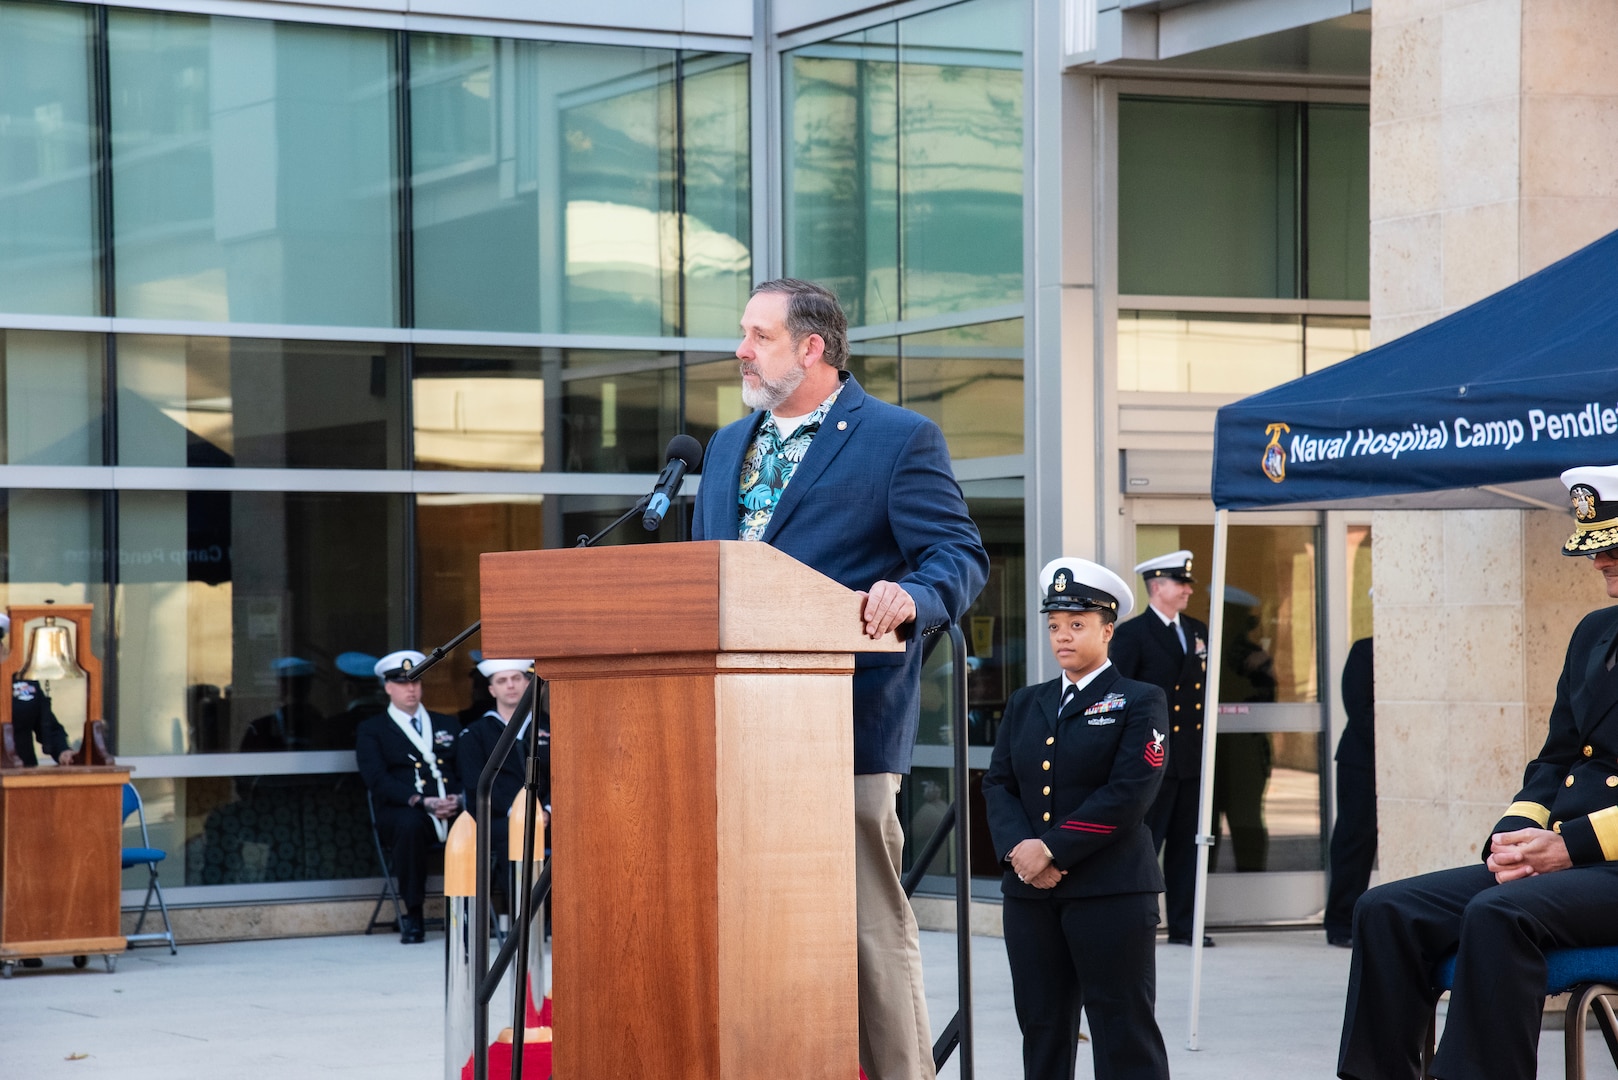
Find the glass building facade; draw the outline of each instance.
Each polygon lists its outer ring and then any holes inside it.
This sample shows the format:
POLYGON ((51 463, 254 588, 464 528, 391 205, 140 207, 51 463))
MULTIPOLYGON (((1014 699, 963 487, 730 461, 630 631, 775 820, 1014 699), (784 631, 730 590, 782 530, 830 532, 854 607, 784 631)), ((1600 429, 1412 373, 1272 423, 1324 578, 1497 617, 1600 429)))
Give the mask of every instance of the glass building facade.
MULTIPOLYGON (((1030 272, 1040 231, 1032 5, 1026 0, 882 4, 756 42, 741 31, 668 25, 661 15, 615 29, 370 14, 268 4, 153 2, 152 9, 36 0, 0 0, 0 603, 92 602, 117 755, 134 766, 177 903, 250 903, 362 895, 376 884, 352 750, 355 725, 382 705, 374 679, 345 676, 338 655, 432 647, 478 617, 478 554, 567 544, 606 525, 649 486, 671 435, 707 436, 745 413, 731 349, 752 282, 782 273, 831 284, 850 315, 851 370, 869 392, 937 421, 992 560, 988 585, 963 623, 969 655, 930 657, 913 775, 900 798, 912 850, 963 790, 977 823, 971 867, 988 897, 999 873, 975 792, 1008 697, 1047 666, 1031 581, 1034 476, 1059 453, 1037 417, 1041 367, 1071 362, 1037 347, 1030 272), (951 769, 949 673, 967 663, 970 777, 951 769), (296 657, 315 673, 285 679, 275 662, 296 657)), ((1102 409, 1063 422, 1095 425, 1095 459, 1183 453, 1184 418, 1368 348, 1367 115, 1363 92, 1290 92, 1274 78, 1211 84, 1184 75, 1128 82, 1102 101, 1117 189, 1101 201, 1093 252, 1114 267, 1093 350, 1102 409), (1135 434, 1129 416, 1182 418, 1135 434)), ((1250 563, 1231 579, 1261 599, 1250 635, 1277 667, 1273 720, 1250 723, 1269 761, 1267 867, 1317 868, 1329 810, 1320 775, 1322 609, 1337 533, 1313 520, 1250 530, 1250 563)), ((1129 488, 1084 511, 1097 536, 1121 527, 1109 563, 1210 543, 1202 502, 1132 501, 1129 488)), ((464 652, 429 674, 426 704, 452 714, 472 707, 474 679, 464 652)), ((52 686, 58 713, 76 737, 83 718, 82 686, 52 686)), ((689 524, 675 513, 657 534, 619 532, 608 543, 679 541, 689 524)), ((1221 852, 1221 868, 1253 869, 1246 838, 1221 852)), ((1370 535, 1350 538, 1363 591, 1370 535)))

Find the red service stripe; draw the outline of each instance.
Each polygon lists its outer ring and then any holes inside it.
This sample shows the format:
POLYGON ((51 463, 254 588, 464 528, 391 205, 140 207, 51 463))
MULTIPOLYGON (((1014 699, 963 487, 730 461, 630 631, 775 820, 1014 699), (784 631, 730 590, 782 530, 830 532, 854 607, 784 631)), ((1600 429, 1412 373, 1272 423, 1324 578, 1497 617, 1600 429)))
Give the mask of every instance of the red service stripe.
POLYGON ((1114 831, 1116 827, 1082 822, 1066 822, 1061 827, 1068 830, 1092 832, 1102 834, 1107 834, 1114 831))

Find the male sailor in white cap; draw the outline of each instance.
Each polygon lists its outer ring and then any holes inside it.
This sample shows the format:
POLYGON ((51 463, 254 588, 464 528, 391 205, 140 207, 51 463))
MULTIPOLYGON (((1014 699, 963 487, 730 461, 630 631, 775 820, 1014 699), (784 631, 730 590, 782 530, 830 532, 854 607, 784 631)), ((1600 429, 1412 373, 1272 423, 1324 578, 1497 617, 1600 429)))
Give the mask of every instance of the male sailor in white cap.
MULTIPOLYGON (((1455 954, 1453 985, 1444 1029, 1428 1074, 1441 1080, 1512 1080, 1535 1076, 1547 978, 1548 949, 1618 945, 1618 722, 1618 607, 1607 605, 1585 616, 1572 633, 1542 749, 1525 769, 1521 788, 1482 843, 1481 859, 1471 865, 1396 881, 1365 892, 1354 909, 1351 965, 1337 1075, 1350 1080, 1415 1080, 1434 1005, 1433 970, 1447 954, 1455 954)), ((1562 547, 1563 555, 1589 557, 1608 597, 1618 598, 1618 466, 1572 468, 1561 475, 1574 507, 1575 531, 1562 547)))
POLYGON ((371 793, 383 844, 391 850, 391 860, 406 913, 401 922, 401 943, 408 944, 424 942, 423 910, 430 848, 445 841, 449 820, 459 811, 462 786, 456 765, 455 744, 458 725, 453 718, 428 711, 421 705, 421 684, 406 677, 426 657, 416 650, 400 650, 378 660, 374 668, 391 702, 386 710, 362 722, 356 734, 356 761, 362 778, 371 793))
POLYGON ((1159 686, 1168 698, 1170 728, 1168 761, 1163 784, 1148 820, 1163 861, 1166 886, 1165 901, 1169 944, 1192 944, 1197 853, 1195 839, 1198 822, 1203 751, 1203 707, 1208 635, 1206 624, 1184 613, 1194 588, 1191 550, 1180 550, 1139 563, 1133 570, 1143 577, 1149 600, 1147 611, 1119 626, 1112 642, 1111 659, 1123 675, 1159 686))
MULTIPOLYGON (((487 681, 495 705, 463 729, 457 743, 457 764, 466 789, 466 808, 475 814, 476 789, 479 779, 508 723, 512 722, 520 701, 534 677, 532 660, 484 659, 475 666, 487 681)), ((497 883, 505 879, 498 871, 507 850, 507 819, 514 801, 524 788, 528 725, 535 720, 532 711, 520 717, 518 739, 494 778, 490 802, 494 817, 491 833, 497 883)), ((548 716, 539 708, 538 752, 541 758, 539 804, 544 812, 541 823, 549 820, 549 737, 548 716)))

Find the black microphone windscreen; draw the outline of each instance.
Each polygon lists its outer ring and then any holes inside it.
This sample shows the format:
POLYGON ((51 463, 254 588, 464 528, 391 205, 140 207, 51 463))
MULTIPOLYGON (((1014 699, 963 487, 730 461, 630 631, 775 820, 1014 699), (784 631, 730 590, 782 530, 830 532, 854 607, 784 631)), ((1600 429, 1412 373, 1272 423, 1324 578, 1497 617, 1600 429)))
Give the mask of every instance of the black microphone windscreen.
POLYGON ((699 473, 703 456, 703 447, 695 438, 686 434, 680 434, 673 437, 666 447, 666 461, 683 460, 686 464, 688 472, 699 473))

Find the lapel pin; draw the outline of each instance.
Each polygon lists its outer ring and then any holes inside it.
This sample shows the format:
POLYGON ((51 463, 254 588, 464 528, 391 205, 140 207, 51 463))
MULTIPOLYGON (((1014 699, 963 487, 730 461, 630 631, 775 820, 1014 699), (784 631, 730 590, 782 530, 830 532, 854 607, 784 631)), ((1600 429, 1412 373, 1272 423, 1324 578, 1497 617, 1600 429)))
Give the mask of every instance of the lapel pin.
POLYGON ((846 430, 847 426, 847 421, 838 421, 837 428, 839 431, 846 430))

